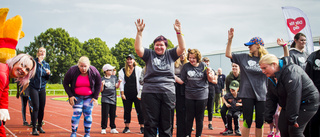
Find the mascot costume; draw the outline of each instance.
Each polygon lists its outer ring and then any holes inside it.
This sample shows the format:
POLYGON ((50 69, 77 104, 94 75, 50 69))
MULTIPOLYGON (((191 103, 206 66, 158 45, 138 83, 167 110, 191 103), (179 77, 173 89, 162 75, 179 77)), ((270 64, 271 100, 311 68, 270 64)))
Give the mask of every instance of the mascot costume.
MULTIPOLYGON (((2 63, 6 63, 6 59, 7 60, 15 56, 16 56, 16 46, 18 42, 19 39, 24 37, 24 33, 22 31, 22 17, 18 15, 7 20, 6 19, 7 13, 8 15, 9 9, 7 8, 0 8, 0 62, 2 63)), ((2 121, 10 120, 10 117, 8 111, 8 99, 9 81, 4 80, 9 78, 0 77, 0 121, 1 119, 0 125, 1 123, 0 130, 0 137, 6 136, 4 127, 2 121)), ((0 67, 0 73, 7 73, 3 71, 6 69, 0 67)))

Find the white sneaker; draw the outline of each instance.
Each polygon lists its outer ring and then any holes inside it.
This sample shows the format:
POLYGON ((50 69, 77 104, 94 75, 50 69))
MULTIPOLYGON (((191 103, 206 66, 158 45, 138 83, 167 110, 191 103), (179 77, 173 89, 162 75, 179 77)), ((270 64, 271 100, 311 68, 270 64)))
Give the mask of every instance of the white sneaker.
POLYGON ((102 129, 101 132, 101 134, 106 134, 106 129, 102 129))
POLYGON ((112 129, 111 129, 110 133, 114 134, 118 134, 119 132, 114 128, 112 129))

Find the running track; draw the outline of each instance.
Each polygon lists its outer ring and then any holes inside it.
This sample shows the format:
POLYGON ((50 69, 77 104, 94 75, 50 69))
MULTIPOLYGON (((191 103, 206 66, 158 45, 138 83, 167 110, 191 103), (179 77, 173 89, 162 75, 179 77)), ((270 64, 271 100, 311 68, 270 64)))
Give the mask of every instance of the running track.
MULTIPOLYGON (((45 137, 66 137, 70 136, 71 130, 71 125, 72 107, 67 103, 69 102, 51 100, 54 98, 60 96, 47 96, 44 120, 45 124, 42 128, 47 132, 39 135, 45 137)), ((107 134, 100 134, 101 128, 100 119, 101 121, 101 109, 100 105, 93 107, 93 121, 91 129, 91 136, 94 137, 104 136, 121 137, 141 137, 144 135, 139 133, 140 129, 137 118, 135 110, 132 111, 132 117, 130 127, 131 133, 126 133, 128 134, 121 133, 124 127, 123 118, 123 108, 118 106, 117 110, 117 114, 116 123, 117 129, 120 133, 118 134, 110 134, 110 127, 107 128, 107 134)), ((31 134, 32 128, 22 125, 21 106, 21 100, 14 97, 9 97, 9 111, 11 120, 7 121, 5 125, 7 137, 23 137, 32 136, 31 134)), ((221 118, 213 118, 213 124, 214 130, 209 130, 208 127, 207 117, 205 117, 204 122, 204 126, 203 130, 202 137, 224 137, 218 133, 224 129, 223 124, 221 118)), ((78 129, 78 137, 84 137, 83 119, 82 115, 81 118, 78 129)), ((266 137, 269 130, 268 124, 265 124, 264 134, 266 137)), ((250 136, 254 137, 254 129, 251 129, 250 136)), ((30 116, 28 111, 27 114, 27 121, 30 122, 30 116)), ((176 136, 176 129, 174 129, 174 137, 176 136)), ((242 126, 242 120, 239 125, 242 126)), ((194 131, 192 136, 194 136, 195 131, 194 131)), ((254 127, 254 124, 251 126, 254 127)))

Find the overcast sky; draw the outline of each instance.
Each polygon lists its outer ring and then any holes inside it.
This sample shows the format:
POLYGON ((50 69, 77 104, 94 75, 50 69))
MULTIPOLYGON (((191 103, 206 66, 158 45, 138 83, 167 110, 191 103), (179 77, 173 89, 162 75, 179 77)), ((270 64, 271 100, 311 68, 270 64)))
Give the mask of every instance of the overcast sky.
POLYGON ((1 0, 1 7, 8 7, 10 10, 8 14, 7 19, 17 15, 21 15, 23 19, 23 29, 26 36, 19 41, 17 48, 21 49, 25 46, 34 41, 34 37, 45 31, 49 28, 62 28, 69 32, 71 37, 76 37, 82 42, 87 41, 92 38, 98 37, 105 41, 109 48, 113 47, 123 38, 135 38, 136 32, 136 28, 134 22, 139 18, 144 19, 146 26, 143 35, 143 46, 148 47, 158 35, 163 35, 172 41, 177 46, 177 41, 175 32, 173 26, 175 19, 180 19, 182 26, 182 33, 184 34, 187 48, 198 48, 203 54, 218 50, 224 50, 227 42, 227 32, 231 26, 235 28, 235 34, 233 43, 233 47, 238 47, 243 46, 243 43, 248 42, 252 37, 257 36, 262 37, 265 43, 275 42, 277 37, 288 39, 285 20, 282 12, 281 7, 286 6, 291 6, 299 8, 308 16, 312 30, 312 36, 320 36, 320 20, 319 16, 320 10, 320 1, 318 0, 249 0, 151 0, 1 0))

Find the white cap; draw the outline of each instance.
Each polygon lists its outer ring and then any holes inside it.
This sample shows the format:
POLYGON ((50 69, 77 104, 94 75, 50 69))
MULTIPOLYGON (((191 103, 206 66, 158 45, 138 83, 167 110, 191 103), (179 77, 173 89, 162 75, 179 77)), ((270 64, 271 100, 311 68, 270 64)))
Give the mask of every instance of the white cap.
POLYGON ((102 67, 103 71, 112 70, 115 68, 116 67, 114 67, 109 64, 106 64, 102 67))

